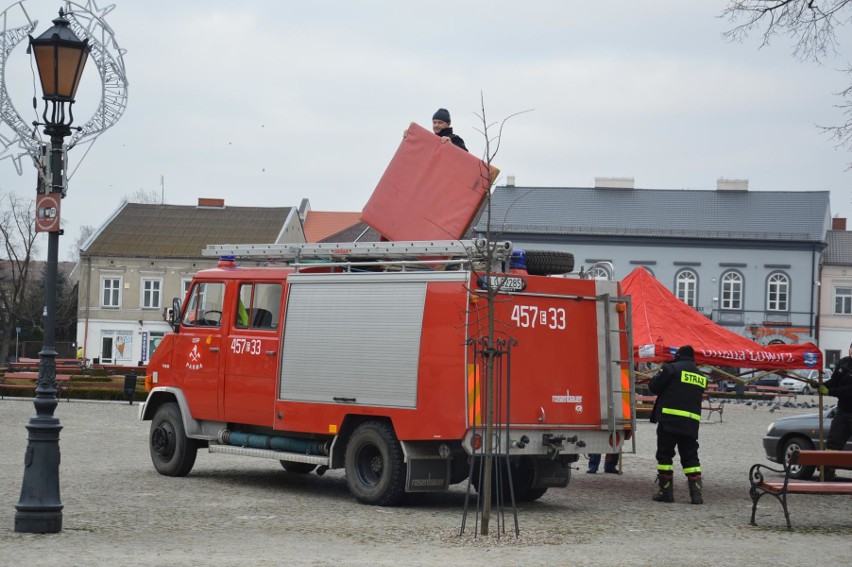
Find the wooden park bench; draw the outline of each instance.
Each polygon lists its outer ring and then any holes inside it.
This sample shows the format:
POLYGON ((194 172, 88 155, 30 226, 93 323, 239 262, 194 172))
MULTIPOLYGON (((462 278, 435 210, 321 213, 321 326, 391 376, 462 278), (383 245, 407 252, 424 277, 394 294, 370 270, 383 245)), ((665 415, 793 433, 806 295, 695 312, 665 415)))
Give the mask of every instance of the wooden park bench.
POLYGON ((723 422, 723 414, 725 401, 712 398, 709 395, 705 394, 703 399, 702 408, 702 412, 707 411, 707 419, 709 422, 714 412, 718 413, 720 422, 723 422))
MULTIPOLYGON (((14 371, 12 372, 6 372, 0 379, 0 399, 3 399, 6 391, 11 390, 27 390, 32 391, 36 388, 38 377, 38 372, 20 371, 14 371), (16 383, 8 382, 15 379, 16 383)), ((56 395, 58 399, 64 395, 69 402, 70 400, 70 381, 71 375, 67 374, 56 374, 56 395)))
MULTIPOLYGON (((83 362, 78 359, 71 359, 57 358, 55 361, 57 374, 70 374, 82 372, 84 366, 83 362)), ((40 359, 36 358, 20 358, 19 360, 9 363, 9 370, 14 371, 38 371, 40 364, 40 359)))
POLYGON ((653 407, 657 397, 653 395, 635 395, 636 411, 636 418, 650 418, 653 407))
POLYGON ((144 376, 146 372, 146 365, 132 365, 110 364, 102 364, 92 364, 91 368, 95 370, 103 370, 110 374, 118 374, 125 375, 130 373, 134 373, 138 376, 144 376))
POLYGON ((39 365, 39 359, 20 358, 15 361, 8 363, 9 369, 13 371, 27 371, 37 369, 39 365))
POLYGON ((796 393, 790 391, 786 388, 778 386, 771 386, 749 385, 746 390, 762 396, 770 396, 773 398, 777 397, 779 398, 784 397, 796 400, 796 393))
POLYGON ((778 469, 762 464, 754 464, 749 471, 750 488, 749 493, 753 502, 750 525, 756 525, 755 516, 758 502, 763 495, 768 494, 774 497, 781 503, 786 520, 788 529, 792 529, 788 507, 787 498, 788 494, 841 495, 852 495, 852 482, 823 482, 791 479, 791 466, 819 466, 846 468, 852 468, 852 451, 809 450, 809 451, 792 452, 783 470, 778 469), (783 480, 771 481, 766 479, 763 473, 764 469, 778 473, 784 473, 783 480))

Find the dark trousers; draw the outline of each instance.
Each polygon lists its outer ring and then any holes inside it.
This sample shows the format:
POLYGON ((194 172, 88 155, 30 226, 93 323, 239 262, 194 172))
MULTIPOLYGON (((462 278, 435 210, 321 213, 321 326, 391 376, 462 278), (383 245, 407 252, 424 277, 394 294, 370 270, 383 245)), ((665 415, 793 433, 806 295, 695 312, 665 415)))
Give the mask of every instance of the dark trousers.
POLYGON ((657 430, 657 449, 656 456, 659 472, 671 471, 676 451, 680 456, 681 465, 687 475, 700 474, 701 470, 698 454, 699 442, 691 436, 679 434, 666 427, 664 423, 659 423, 657 430))
MULTIPOLYGON (((617 452, 612 454, 606 454, 605 461, 605 471, 617 472, 619 456, 617 452)), ((588 470, 593 471, 597 471, 599 467, 601 459, 601 454, 589 454, 588 470)))
POLYGON ((846 413, 842 413, 838 411, 833 418, 827 438, 827 448, 831 450, 844 450, 846 443, 852 436, 852 414, 846 413))

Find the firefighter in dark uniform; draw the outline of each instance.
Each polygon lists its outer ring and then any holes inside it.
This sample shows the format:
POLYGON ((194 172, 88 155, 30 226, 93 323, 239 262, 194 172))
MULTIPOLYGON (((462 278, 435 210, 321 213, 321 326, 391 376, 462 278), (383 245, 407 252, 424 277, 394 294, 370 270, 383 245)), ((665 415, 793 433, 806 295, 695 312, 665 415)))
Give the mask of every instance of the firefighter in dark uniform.
MULTIPOLYGON (((820 394, 833 396, 837 398, 838 402, 828 435, 826 446, 828 450, 844 450, 847 442, 852 436, 852 344, 848 350, 849 356, 844 357, 839 360, 830 379, 822 385, 817 384, 820 394)), ((825 467, 824 477, 826 481, 835 480, 836 475, 835 468, 825 467)))
POLYGON ((676 449, 680 456, 681 464, 687 477, 692 504, 702 504, 702 485, 698 438, 703 395, 707 385, 707 377, 700 372, 695 363, 694 349, 687 344, 676 351, 674 361, 665 364, 649 383, 649 390, 657 396, 651 418, 651 423, 657 423, 657 450, 656 454, 659 490, 651 499, 660 502, 673 502, 673 462, 676 449))

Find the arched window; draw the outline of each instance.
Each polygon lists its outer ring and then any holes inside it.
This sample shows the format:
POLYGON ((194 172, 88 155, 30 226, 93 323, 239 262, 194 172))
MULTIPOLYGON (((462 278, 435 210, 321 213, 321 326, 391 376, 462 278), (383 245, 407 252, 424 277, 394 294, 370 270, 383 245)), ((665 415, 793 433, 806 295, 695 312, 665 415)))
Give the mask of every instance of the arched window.
POLYGON ((676 275, 676 289, 675 293, 676 297, 691 307, 696 307, 697 303, 697 288, 698 278, 697 273, 690 269, 686 269, 679 271, 676 275))
POLYGON ((771 273, 767 280, 767 311, 781 312, 785 312, 789 311, 789 278, 786 274, 779 272, 771 273))
POLYGON ((610 271, 606 265, 598 264, 594 266, 589 270, 592 279, 605 280, 611 280, 611 275, 610 271))
POLYGON ((743 277, 739 272, 733 271, 726 271, 721 278, 721 303, 720 308, 724 310, 743 310, 743 285, 744 281, 743 277))

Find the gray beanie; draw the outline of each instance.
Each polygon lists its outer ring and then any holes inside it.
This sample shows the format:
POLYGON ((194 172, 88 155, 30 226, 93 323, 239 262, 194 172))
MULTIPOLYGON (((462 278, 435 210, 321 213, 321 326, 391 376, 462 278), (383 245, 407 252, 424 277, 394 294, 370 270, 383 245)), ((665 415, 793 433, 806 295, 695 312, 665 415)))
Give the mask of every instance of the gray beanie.
POLYGON ((448 110, 443 108, 439 108, 433 116, 432 120, 440 120, 449 124, 451 121, 450 114, 448 110))

